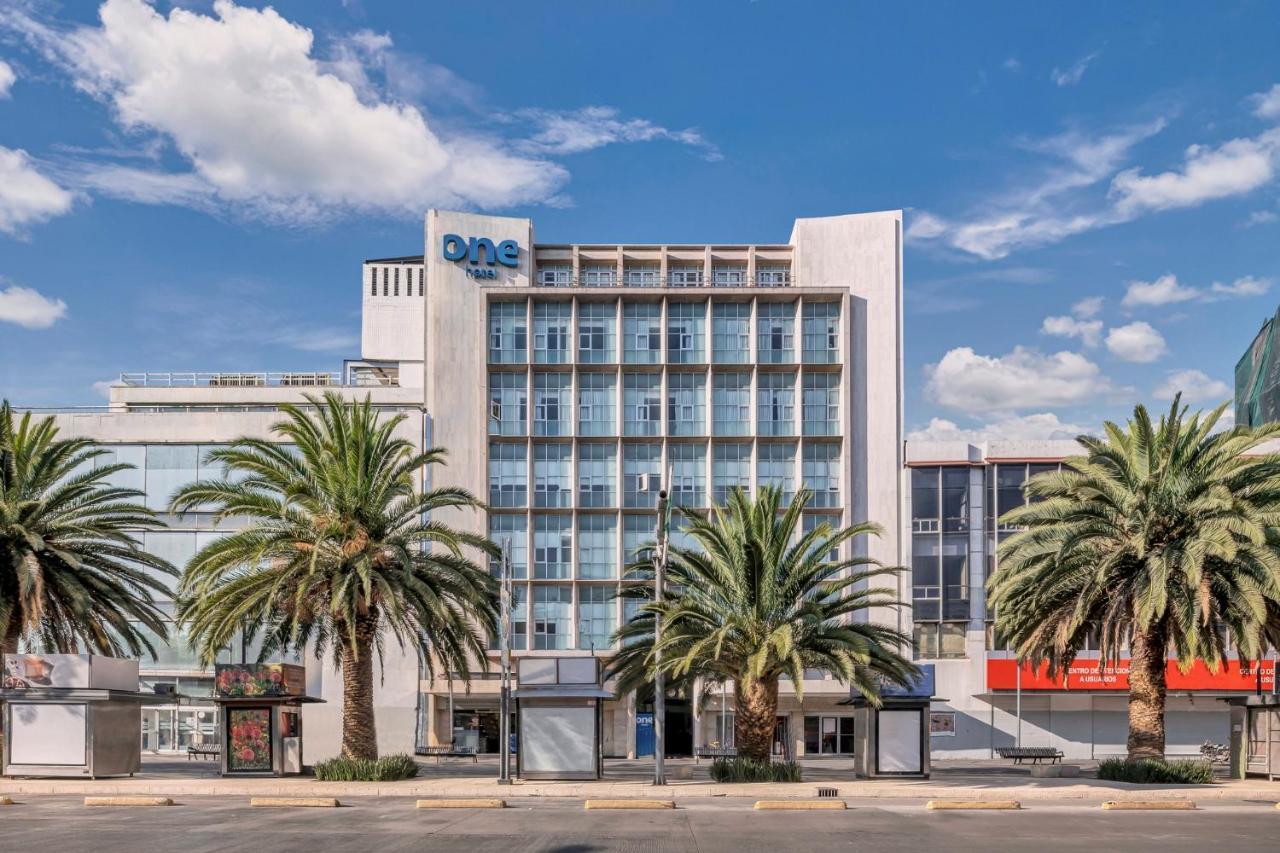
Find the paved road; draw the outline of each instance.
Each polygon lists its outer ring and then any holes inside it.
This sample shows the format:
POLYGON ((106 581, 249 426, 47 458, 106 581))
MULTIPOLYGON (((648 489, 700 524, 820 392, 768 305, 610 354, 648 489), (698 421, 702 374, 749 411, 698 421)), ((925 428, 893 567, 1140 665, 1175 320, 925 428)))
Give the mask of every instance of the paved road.
POLYGON ((193 798, 170 808, 85 808, 80 798, 32 797, 0 810, 0 850, 60 853, 206 853, 232 851, 392 853, 396 851, 466 851, 472 853, 631 851, 775 851, 779 850, 934 851, 1090 850, 1103 851, 1275 851, 1280 845, 1280 815, 1271 803, 1207 806, 1199 812, 1105 812, 1075 804, 1038 803, 1020 812, 926 812, 920 803, 853 802, 848 812, 753 812, 748 801, 721 800, 665 812, 584 812, 579 801, 545 801, 504 810, 415 811, 412 800, 368 798, 339 809, 249 809, 243 800, 193 798))

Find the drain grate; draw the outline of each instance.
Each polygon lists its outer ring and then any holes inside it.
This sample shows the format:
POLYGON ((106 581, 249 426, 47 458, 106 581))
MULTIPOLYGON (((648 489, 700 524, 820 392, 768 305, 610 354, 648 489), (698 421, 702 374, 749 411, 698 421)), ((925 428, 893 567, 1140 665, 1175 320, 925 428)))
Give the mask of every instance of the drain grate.
POLYGON ((831 787, 819 787, 817 790, 817 796, 820 798, 834 798, 838 796, 838 789, 831 787))

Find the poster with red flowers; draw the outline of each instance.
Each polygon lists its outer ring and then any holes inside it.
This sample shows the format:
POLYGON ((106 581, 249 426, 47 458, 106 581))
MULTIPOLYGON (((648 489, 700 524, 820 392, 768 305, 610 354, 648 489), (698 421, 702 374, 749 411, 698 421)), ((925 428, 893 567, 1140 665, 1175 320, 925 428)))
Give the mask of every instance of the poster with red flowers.
POLYGON ((270 708, 228 708, 228 770, 233 771, 268 771, 272 770, 270 742, 270 708))
POLYGON ((305 693, 305 671, 300 666, 277 663, 261 664, 218 664, 215 668, 215 686, 217 695, 229 697, 247 697, 301 695, 305 693))

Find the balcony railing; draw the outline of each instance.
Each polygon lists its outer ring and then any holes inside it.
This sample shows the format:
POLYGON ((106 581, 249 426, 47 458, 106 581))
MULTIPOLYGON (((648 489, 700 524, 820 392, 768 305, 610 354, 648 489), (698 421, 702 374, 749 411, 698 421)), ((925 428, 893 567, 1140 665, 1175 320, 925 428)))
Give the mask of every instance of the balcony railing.
POLYGON ((675 288, 696 288, 761 287, 790 287, 796 285, 789 275, 781 277, 770 275, 751 278, 743 276, 740 281, 720 281, 704 278, 695 283, 669 280, 665 283, 656 277, 642 282, 633 280, 629 281, 625 278, 601 281, 597 276, 588 281, 580 277, 567 277, 561 276, 545 279, 535 276, 534 287, 559 288, 579 287, 600 288, 636 288, 645 289, 666 287, 675 288))
POLYGON ((341 374, 336 372, 144 372, 140 373, 121 373, 118 384, 131 387, 208 387, 231 388, 276 387, 321 387, 342 385, 341 374))

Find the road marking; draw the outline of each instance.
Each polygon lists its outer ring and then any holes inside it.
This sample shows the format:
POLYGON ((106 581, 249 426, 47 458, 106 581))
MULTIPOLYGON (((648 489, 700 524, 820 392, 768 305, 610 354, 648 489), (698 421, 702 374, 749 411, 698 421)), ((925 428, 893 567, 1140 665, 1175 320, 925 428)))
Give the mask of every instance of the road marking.
POLYGON ((333 808, 341 805, 336 798, 329 798, 315 797, 311 798, 265 797, 253 797, 250 802, 250 807, 289 807, 312 808, 333 808))

